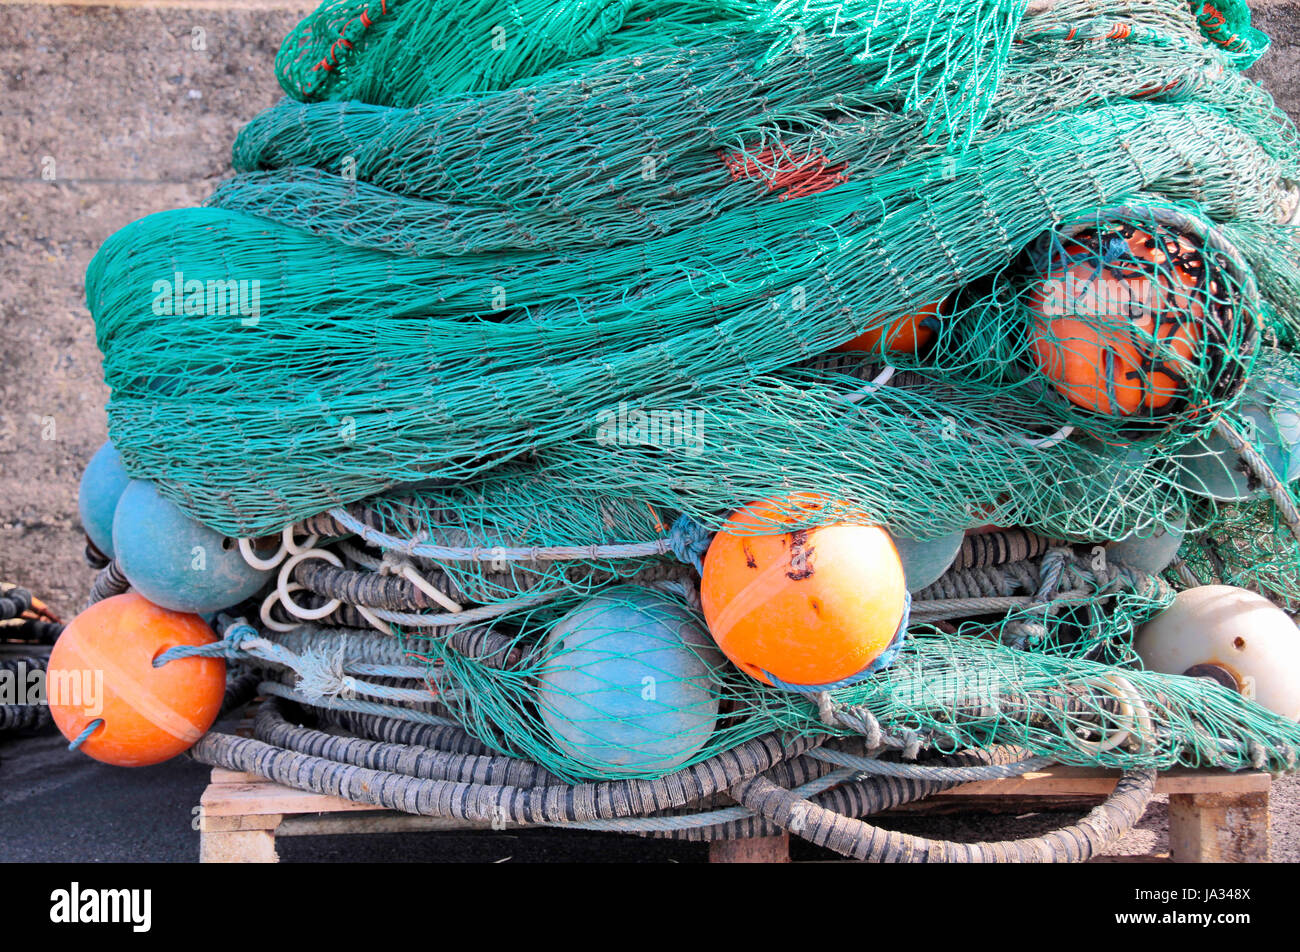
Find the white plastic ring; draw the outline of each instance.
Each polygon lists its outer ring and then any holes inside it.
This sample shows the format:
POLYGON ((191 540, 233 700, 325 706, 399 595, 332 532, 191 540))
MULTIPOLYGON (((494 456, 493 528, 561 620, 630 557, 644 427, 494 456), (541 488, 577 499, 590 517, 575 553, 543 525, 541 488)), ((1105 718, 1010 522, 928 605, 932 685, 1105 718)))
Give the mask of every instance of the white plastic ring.
POLYGON ((292 555, 298 555, 310 550, 319 542, 319 536, 314 534, 308 537, 306 541, 300 545, 296 543, 293 535, 294 525, 285 526, 282 532, 282 547, 292 555))
POLYGON ((1128 700, 1133 709, 1136 716, 1131 723, 1130 734, 1139 744, 1139 753, 1144 751, 1147 745, 1147 739, 1154 736, 1155 726, 1146 703, 1134 685, 1128 679, 1117 673, 1111 673, 1104 676, 1113 683, 1122 691, 1126 691, 1128 700), (1136 727, 1136 735, 1132 732, 1136 727))
MULTIPOLYGON (((271 611, 275 604, 280 602, 281 595, 278 588, 270 592, 261 605, 259 613, 262 623, 269 629, 279 632, 287 632, 295 630, 300 626, 297 622, 287 623, 279 622, 272 617, 271 611)), ((292 583, 286 588, 289 592, 300 590, 304 587, 297 583, 292 583)))
POLYGON ((458 613, 463 611, 463 607, 434 586, 409 564, 402 566, 401 574, 417 588, 424 593, 450 613, 458 613))
POLYGON ((354 605, 358 612, 374 627, 379 631, 386 635, 391 635, 391 630, 389 625, 364 606, 358 605, 354 605))
POLYGON ((332 598, 324 604, 316 608, 305 608, 293 602, 290 596, 290 575, 294 567, 301 562, 311 558, 319 558, 341 568, 343 563, 334 553, 323 549, 307 549, 291 556, 281 567, 277 581, 277 594, 286 611, 303 620, 316 620, 326 617, 338 608, 343 602, 337 598, 332 598))
POLYGON ((881 372, 871 381, 862 387, 847 398, 849 403, 856 403, 885 386, 896 373, 896 368, 891 365, 885 365, 881 372))
POLYGON ((262 570, 273 570, 281 563, 288 553, 287 549, 281 544, 274 555, 269 559, 263 559, 258 557, 252 547, 252 540, 248 538, 239 538, 238 543, 239 550, 248 565, 255 569, 262 570))
POLYGON ((1045 449, 1062 442, 1068 438, 1075 429, 1074 425, 1065 425, 1050 435, 1039 438, 1033 438, 1023 437, 1018 440, 1024 445, 1036 449, 1045 449))
POLYGON ((1071 734, 1070 741, 1086 752, 1099 753, 1115 748, 1126 741, 1131 735, 1132 730, 1138 727, 1135 721, 1135 713, 1132 701, 1136 701, 1141 709, 1141 715, 1149 727, 1151 718, 1132 684, 1119 675, 1108 675, 1086 678, 1079 683, 1090 686, 1101 687, 1120 703, 1119 718, 1128 725, 1115 731, 1100 741, 1088 741, 1071 734))

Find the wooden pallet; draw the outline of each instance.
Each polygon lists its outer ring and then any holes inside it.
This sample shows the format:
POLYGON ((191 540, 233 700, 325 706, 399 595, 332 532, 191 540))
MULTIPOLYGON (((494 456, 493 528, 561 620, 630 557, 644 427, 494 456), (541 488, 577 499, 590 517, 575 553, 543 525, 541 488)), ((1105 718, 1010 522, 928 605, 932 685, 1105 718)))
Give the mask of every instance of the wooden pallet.
MULTIPOLYGON (((279 836, 491 829, 490 823, 409 815, 329 796, 291 789, 255 775, 214 768, 209 786, 201 797, 200 830, 200 862, 279 862, 274 842, 279 836)), ((1269 853, 1268 801, 1271 778, 1267 773, 1173 770, 1160 774, 1155 792, 1169 795, 1169 854, 1135 859, 1183 862, 1267 862, 1269 853)), ((1099 802, 1115 787, 1117 771, 1056 767, 1013 778, 968 783, 904 808, 909 813, 974 811, 1019 812, 1082 807, 1099 802)), ((789 862, 788 835, 711 843, 710 862, 789 862)))

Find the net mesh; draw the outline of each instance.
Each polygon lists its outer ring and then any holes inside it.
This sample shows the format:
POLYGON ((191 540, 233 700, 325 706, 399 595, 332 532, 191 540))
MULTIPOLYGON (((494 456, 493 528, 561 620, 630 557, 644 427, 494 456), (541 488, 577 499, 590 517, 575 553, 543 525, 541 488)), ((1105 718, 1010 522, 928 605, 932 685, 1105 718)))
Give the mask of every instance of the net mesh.
MULTIPOLYGON (((395 632, 446 709, 492 748, 532 759, 564 778, 658 775, 772 731, 854 733, 865 717, 941 748, 1008 743, 1073 764, 1289 766, 1300 728, 1212 683, 1137 670, 1133 633, 1191 579, 1241 585, 1297 606, 1289 446, 1296 442, 1291 368, 1300 304, 1296 128, 1241 71, 1267 47, 1241 4, 1162 0, 747 2, 327 2, 287 37, 275 67, 288 98, 252 120, 234 144, 235 173, 202 206, 149 216, 112 235, 88 267, 87 294, 110 388, 109 429, 127 467, 210 528, 252 538, 294 526, 324 538, 338 565, 295 573, 310 608, 336 598, 335 623, 395 632), (852 520, 923 542, 990 524, 1056 541, 1051 553, 952 571, 917 602, 891 666, 820 700, 762 685, 719 658, 699 617, 694 563, 738 506, 807 493, 848 504, 790 508, 760 533, 852 520), (1175 570, 1092 563, 1111 542, 1169 533, 1184 540, 1175 570), (1217 433, 1225 422, 1255 447, 1282 486, 1269 494, 1217 433), (1239 496, 1212 491, 1221 476, 1239 496)), ((291 628, 295 618, 263 605, 264 617, 291 628)))

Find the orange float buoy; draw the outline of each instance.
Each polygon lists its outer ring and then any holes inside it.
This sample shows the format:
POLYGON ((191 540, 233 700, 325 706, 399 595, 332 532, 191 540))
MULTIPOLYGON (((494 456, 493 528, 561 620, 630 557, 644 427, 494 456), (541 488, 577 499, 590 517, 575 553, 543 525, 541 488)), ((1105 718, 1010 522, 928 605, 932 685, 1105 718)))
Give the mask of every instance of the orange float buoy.
POLYGON ((812 494, 798 494, 790 498, 757 502, 734 513, 727 527, 713 538, 703 563, 701 597, 703 612, 714 640, 733 663, 757 680, 794 690, 821 690, 865 677, 896 643, 906 625, 909 598, 901 560, 889 534, 882 527, 839 523, 778 534, 755 534, 783 524, 791 524, 831 508, 828 499, 812 494))
POLYGON ((101 722, 80 745, 80 750, 98 761, 120 766, 147 766, 165 761, 189 749, 209 729, 219 712, 225 693, 225 662, 219 658, 185 657, 154 668, 153 660, 170 647, 207 645, 218 640, 209 626, 197 615, 179 613, 157 606, 138 594, 128 592, 96 603, 74 618, 60 636, 50 654, 47 673, 47 693, 54 722, 66 738, 73 742, 97 721, 101 722))
POLYGON ((939 317, 949 311, 944 300, 923 307, 916 312, 905 315, 883 326, 872 329, 834 348, 834 352, 870 352, 880 350, 883 340, 887 352, 916 354, 930 346, 936 338, 939 317))
POLYGON ((1202 287, 1206 274, 1206 259, 1187 236, 1155 225, 1148 230, 1125 224, 1108 224, 1102 228, 1086 228, 1061 241, 1051 268, 1028 289, 1027 302, 1031 314, 1030 347, 1036 364, 1058 392, 1075 405, 1100 414, 1124 416, 1178 412, 1191 394, 1187 379, 1189 372, 1199 373, 1204 350, 1207 306, 1214 298, 1202 287))

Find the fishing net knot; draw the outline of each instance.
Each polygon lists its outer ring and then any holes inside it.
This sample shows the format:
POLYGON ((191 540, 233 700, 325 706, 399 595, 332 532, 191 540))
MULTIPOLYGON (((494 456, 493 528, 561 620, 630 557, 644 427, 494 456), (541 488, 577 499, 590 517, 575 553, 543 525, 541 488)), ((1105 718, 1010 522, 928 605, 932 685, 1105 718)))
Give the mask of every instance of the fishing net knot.
POLYGON ((1057 594, 1067 562, 1072 558, 1072 553, 1068 549, 1057 547, 1049 550, 1042 558, 1039 569, 1039 586, 1034 598, 1036 602, 1048 602, 1057 594))
POLYGON ((817 694, 818 709, 823 724, 846 728, 863 737, 868 752, 879 752, 889 747, 901 749, 903 759, 915 760, 924 746, 923 734, 913 729, 905 729, 893 732, 884 729, 875 715, 863 706, 842 707, 834 704, 828 691, 817 694))
POLYGON ((668 544, 675 557, 681 562, 692 565, 702 573, 703 569, 703 556, 707 551, 712 538, 710 533, 687 515, 683 514, 674 522, 668 537, 668 544))
POLYGON ((251 625, 242 619, 238 619, 227 628, 222 639, 205 645, 181 645, 173 647, 158 655, 153 661, 154 668, 160 667, 174 660, 193 657, 222 658, 233 660, 241 659, 247 655, 245 647, 248 642, 261 637, 260 633, 251 625))
POLYGON ((846 708, 840 707, 832 711, 831 723, 836 723, 853 731, 863 737, 868 750, 875 750, 886 746, 885 733, 875 715, 865 708, 860 706, 846 708))

